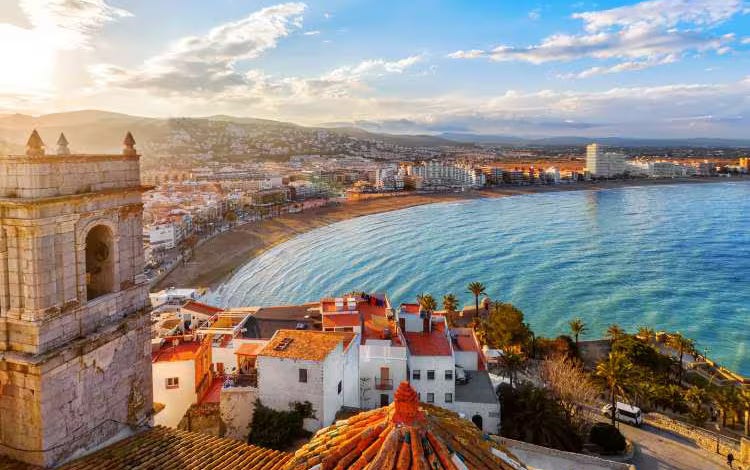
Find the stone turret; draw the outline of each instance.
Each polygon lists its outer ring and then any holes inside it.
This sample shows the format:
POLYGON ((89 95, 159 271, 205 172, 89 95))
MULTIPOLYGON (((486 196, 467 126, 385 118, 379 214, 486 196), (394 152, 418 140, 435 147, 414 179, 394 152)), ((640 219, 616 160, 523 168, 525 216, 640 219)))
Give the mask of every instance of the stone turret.
POLYGON ((26 149, 26 155, 32 157, 45 156, 45 147, 44 143, 41 138, 36 129, 34 129, 29 138, 27 142, 26 149))
POLYGON ((70 155, 70 151, 68 146, 69 144, 66 138, 63 133, 61 133, 57 142, 57 155, 70 155))
POLYGON ((137 155, 137 152, 135 148, 136 143, 131 132, 128 131, 123 142, 123 155, 137 155))

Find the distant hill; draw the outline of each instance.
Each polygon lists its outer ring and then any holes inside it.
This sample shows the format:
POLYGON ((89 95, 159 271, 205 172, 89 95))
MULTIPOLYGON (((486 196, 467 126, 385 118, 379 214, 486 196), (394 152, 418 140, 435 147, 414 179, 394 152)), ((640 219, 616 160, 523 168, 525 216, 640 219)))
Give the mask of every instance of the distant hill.
POLYGON ((504 135, 491 135, 464 133, 444 133, 439 136, 453 141, 470 143, 527 146, 533 145, 540 146, 582 146, 594 142, 615 147, 685 147, 708 148, 750 148, 750 139, 691 138, 681 139, 659 139, 637 138, 607 137, 587 137, 571 136, 528 138, 504 135))
POLYGON ((312 133, 323 130, 339 136, 371 141, 381 141, 389 144, 414 147, 421 146, 464 145, 440 137, 417 135, 376 134, 352 127, 306 127, 291 123, 271 120, 220 115, 195 118, 151 118, 94 110, 77 111, 45 115, 37 117, 22 114, 0 115, 0 142, 5 142, 12 148, 25 143, 32 129, 37 129, 47 146, 53 149, 60 132, 64 132, 70 144, 71 150, 91 153, 119 151, 125 132, 131 131, 139 145, 154 143, 167 154, 174 139, 169 137, 179 133, 181 138, 195 139, 197 135, 208 140, 222 140, 225 133, 238 132, 235 126, 250 134, 261 129, 264 139, 270 136, 283 137, 285 132, 312 133))

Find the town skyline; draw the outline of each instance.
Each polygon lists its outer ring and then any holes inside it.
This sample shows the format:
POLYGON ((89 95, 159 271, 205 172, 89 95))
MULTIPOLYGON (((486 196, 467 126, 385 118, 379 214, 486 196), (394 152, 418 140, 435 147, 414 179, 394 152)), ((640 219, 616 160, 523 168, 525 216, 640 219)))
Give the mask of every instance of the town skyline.
POLYGON ((220 2, 210 7, 196 2, 184 5, 178 16, 163 2, 21 0, 0 5, 0 38, 18 45, 0 54, 9 71, 0 80, 0 113, 42 114, 92 108, 153 117, 231 115, 289 121, 305 125, 358 125, 369 130, 398 133, 464 132, 486 134, 611 136, 616 135, 675 138, 696 136, 742 138, 748 121, 749 49, 747 3, 740 0, 615 2, 555 2, 540 4, 445 3, 436 8, 426 3, 363 5, 346 2, 220 2), (158 22, 171 14, 175 18, 164 28, 158 22))

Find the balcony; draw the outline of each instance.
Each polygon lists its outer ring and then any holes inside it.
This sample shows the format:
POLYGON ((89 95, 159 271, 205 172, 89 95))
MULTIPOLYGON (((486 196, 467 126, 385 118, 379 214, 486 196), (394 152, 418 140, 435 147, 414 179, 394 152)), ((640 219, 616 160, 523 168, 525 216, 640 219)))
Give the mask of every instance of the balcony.
POLYGON ((393 381, 394 380, 385 378, 375 377, 374 379, 375 389, 378 390, 393 390, 393 381))

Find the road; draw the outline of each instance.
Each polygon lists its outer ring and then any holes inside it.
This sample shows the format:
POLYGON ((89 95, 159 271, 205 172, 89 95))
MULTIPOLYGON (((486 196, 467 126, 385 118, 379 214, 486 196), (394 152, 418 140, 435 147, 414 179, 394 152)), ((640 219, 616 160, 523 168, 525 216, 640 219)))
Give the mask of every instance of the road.
MULTIPOLYGON (((659 430, 648 425, 638 428, 624 424, 620 424, 620 430, 627 438, 637 444, 637 450, 633 462, 638 470, 705 470, 729 468, 724 457, 709 452, 699 447, 687 439, 659 430)), ((734 469, 740 468, 735 464, 734 469)))

